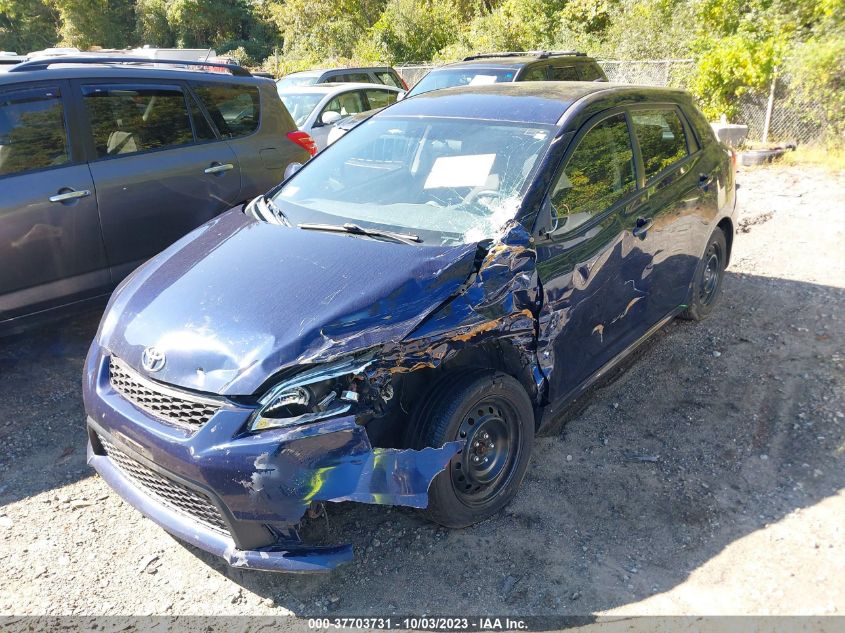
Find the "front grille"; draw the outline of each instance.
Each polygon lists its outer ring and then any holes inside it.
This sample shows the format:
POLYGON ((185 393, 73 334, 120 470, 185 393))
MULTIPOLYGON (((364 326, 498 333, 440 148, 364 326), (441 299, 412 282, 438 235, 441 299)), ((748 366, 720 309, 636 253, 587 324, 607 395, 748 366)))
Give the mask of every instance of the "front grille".
POLYGON ((126 454, 101 435, 97 435, 107 455, 115 466, 134 483, 159 501, 212 529, 229 535, 229 530, 220 512, 207 496, 191 489, 154 471, 126 454))
POLYGON ((109 374, 112 388, 132 404, 167 423, 196 431, 206 423, 220 408, 220 402, 168 389, 142 377, 112 355, 109 360, 109 374))

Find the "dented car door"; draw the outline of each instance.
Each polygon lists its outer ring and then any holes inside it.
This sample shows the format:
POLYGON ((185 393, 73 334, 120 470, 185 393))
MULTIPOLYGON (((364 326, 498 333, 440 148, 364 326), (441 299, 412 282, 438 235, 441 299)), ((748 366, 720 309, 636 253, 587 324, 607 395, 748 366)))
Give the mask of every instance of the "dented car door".
POLYGON ((549 381, 549 399, 551 403, 564 399, 647 330, 650 325, 646 318, 647 293, 643 283, 652 261, 652 255, 641 248, 642 227, 638 227, 636 214, 631 212, 637 193, 635 164, 626 117, 622 112, 597 115, 586 123, 572 142, 547 198, 553 220, 551 231, 537 242, 538 273, 543 287, 544 302, 539 321, 538 359, 549 381))

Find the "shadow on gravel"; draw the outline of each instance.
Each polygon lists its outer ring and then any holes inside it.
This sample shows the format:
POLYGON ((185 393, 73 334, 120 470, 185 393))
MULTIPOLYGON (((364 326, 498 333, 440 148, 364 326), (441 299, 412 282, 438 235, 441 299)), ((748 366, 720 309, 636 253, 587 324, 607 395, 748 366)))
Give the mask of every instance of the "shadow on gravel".
POLYGON ((324 576, 288 576, 229 569, 214 558, 192 549, 201 559, 246 588, 301 616, 415 614, 588 614, 628 604, 671 589, 729 545, 798 509, 809 507, 845 487, 843 412, 845 321, 836 315, 845 301, 844 289, 730 272, 726 280, 725 295, 713 315, 703 323, 673 322, 649 342, 621 370, 585 395, 564 426, 537 443, 532 465, 518 497, 500 516, 466 530, 451 531, 432 525, 411 510, 349 504, 328 505, 328 520, 312 528, 330 542, 354 542, 357 557, 354 563, 324 576))
POLYGON ((102 310, 94 310, 72 318, 14 336, 0 338, 0 481, 0 506, 92 476, 93 472, 85 463, 85 418, 81 396, 82 369, 86 353, 98 326, 102 310))
MULTIPOLYGON (((431 524, 411 509, 329 503, 328 516, 307 529, 328 542, 353 542, 357 560, 327 576, 288 576, 232 569, 215 558, 188 546, 202 562, 249 590, 299 615, 486 614, 585 614, 621 606, 673 588, 731 543, 800 508, 812 506, 845 486, 843 459, 845 324, 840 315, 845 289, 742 274, 727 274, 723 300, 709 319, 701 323, 673 322, 657 335, 624 368, 584 397, 565 425, 538 441, 528 474, 518 498, 498 517, 464 530, 450 531, 431 524)), ((29 496, 91 474, 84 463, 84 417, 79 391, 82 362, 97 320, 89 317, 0 344, 0 438, 5 443, 0 462, 0 504, 29 496)))

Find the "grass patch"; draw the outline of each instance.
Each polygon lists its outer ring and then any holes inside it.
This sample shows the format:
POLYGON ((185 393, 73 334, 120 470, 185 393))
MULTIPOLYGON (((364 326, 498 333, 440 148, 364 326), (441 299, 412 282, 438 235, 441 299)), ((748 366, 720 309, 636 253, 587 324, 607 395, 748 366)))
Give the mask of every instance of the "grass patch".
POLYGON ((793 151, 786 152, 779 162, 786 165, 809 165, 822 167, 833 170, 845 170, 845 144, 838 144, 836 145, 800 145, 793 151))

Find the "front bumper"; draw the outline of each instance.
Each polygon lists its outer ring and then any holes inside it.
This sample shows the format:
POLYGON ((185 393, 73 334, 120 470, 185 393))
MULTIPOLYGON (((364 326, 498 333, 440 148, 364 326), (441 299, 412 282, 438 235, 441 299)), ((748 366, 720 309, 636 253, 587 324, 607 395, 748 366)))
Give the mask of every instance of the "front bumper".
POLYGON ((274 429, 251 435, 244 430, 252 410, 227 401, 203 426, 194 432, 166 424, 130 402, 111 387, 107 356, 93 348, 86 363, 84 393, 89 432, 88 462, 128 502, 172 534, 239 567, 273 571, 307 572, 326 571, 353 558, 351 545, 314 546, 300 543, 295 529, 310 504, 320 501, 345 501, 427 507, 429 485, 461 447, 457 442, 421 451, 373 448, 364 428, 349 416, 289 429, 274 429))

